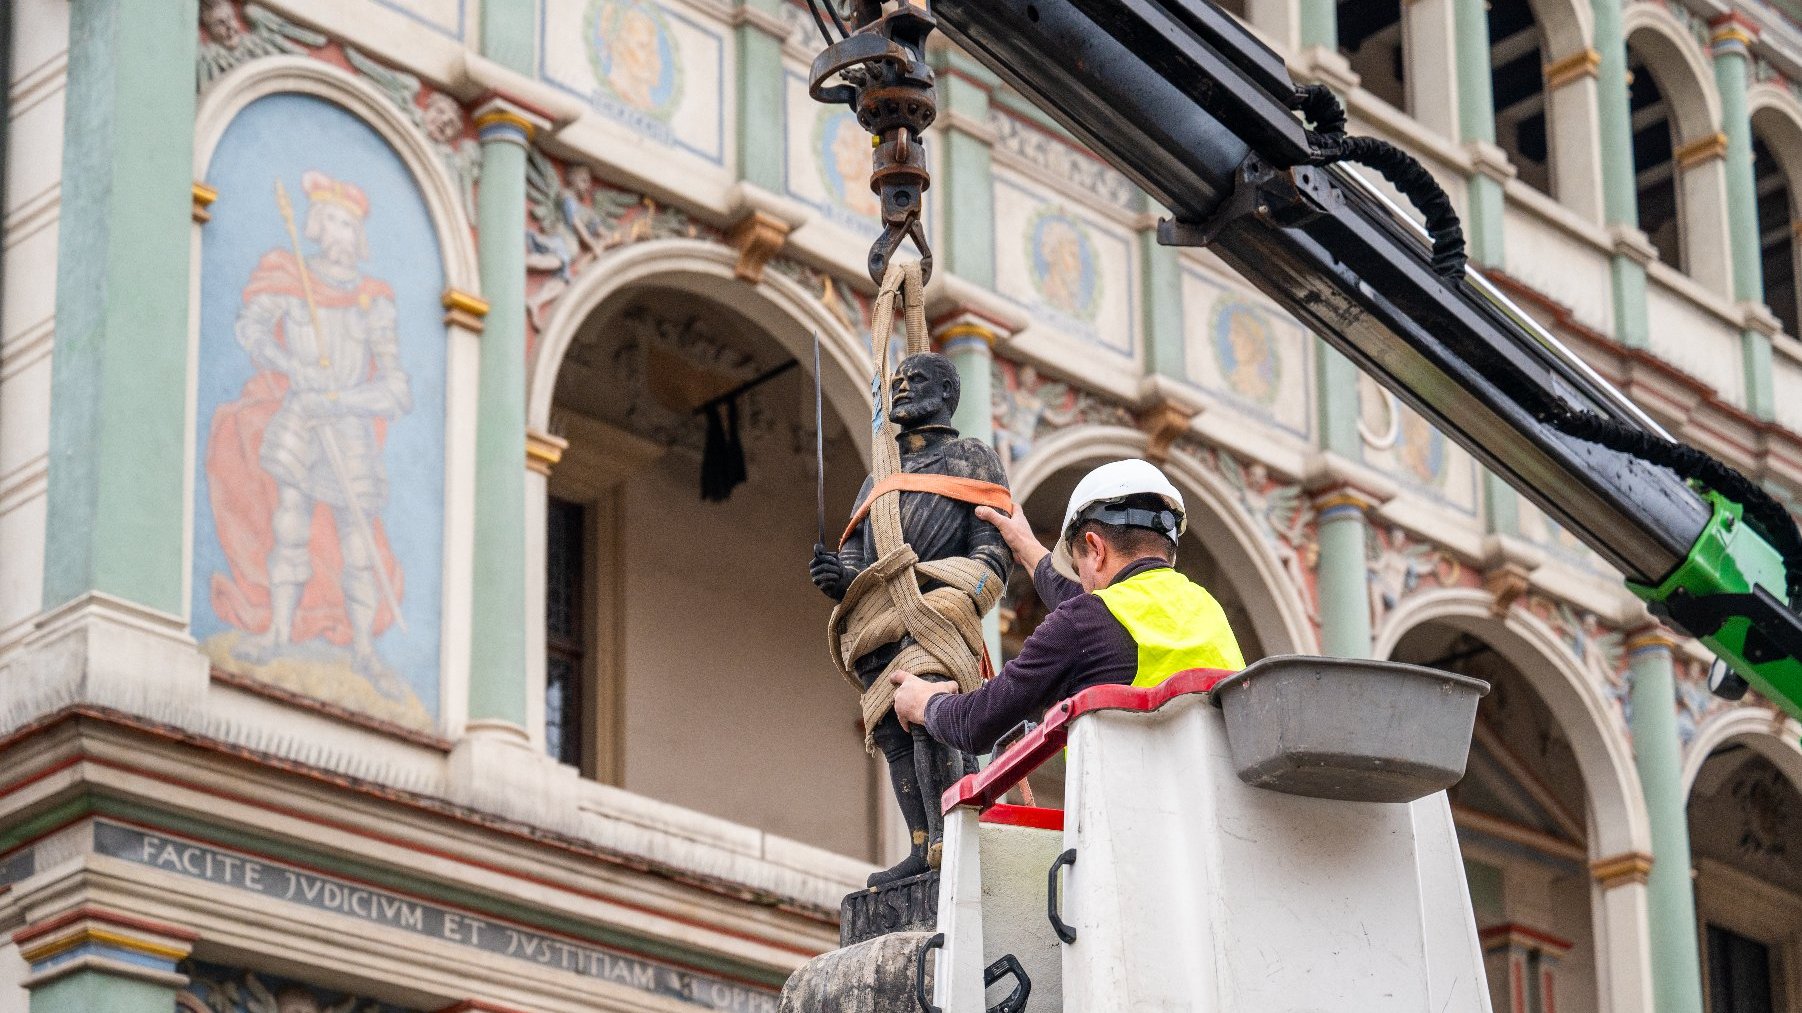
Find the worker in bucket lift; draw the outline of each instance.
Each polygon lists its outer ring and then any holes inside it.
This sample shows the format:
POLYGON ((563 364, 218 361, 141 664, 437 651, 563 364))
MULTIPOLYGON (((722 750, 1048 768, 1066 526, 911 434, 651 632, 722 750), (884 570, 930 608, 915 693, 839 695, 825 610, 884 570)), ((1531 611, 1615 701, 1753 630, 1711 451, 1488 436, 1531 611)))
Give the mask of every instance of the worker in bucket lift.
POLYGON ((1010 515, 979 506, 974 515, 998 528, 1017 560, 1031 569, 1036 593, 1051 610, 999 674, 974 692, 958 694, 952 682, 928 682, 900 669, 890 676, 896 685, 895 712, 905 726, 923 725, 935 739, 970 753, 988 753, 998 738, 1024 720, 1038 720, 1050 706, 1088 687, 1103 684, 1157 685, 1178 672, 1196 668, 1237 670, 1245 662, 1220 604, 1204 589, 1173 569, 1178 539, 1187 526, 1182 496, 1158 468, 1144 460, 1128 459, 1102 465, 1085 476, 1071 494, 1055 548, 1048 552, 1037 540, 1020 510, 1010 515))

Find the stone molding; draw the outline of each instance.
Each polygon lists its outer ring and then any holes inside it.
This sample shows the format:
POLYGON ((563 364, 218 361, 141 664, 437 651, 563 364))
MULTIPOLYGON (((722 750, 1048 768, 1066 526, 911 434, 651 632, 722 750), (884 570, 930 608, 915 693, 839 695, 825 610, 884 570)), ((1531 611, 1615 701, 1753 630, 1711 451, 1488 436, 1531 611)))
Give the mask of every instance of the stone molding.
POLYGON ((23 984, 27 989, 39 987, 53 980, 83 970, 99 970, 109 974, 174 986, 186 984, 186 977, 175 972, 176 964, 187 957, 201 934, 183 926, 137 917, 86 903, 25 926, 14 933, 11 939, 32 971, 23 984))
POLYGON ((195 223, 204 224, 211 219, 210 205, 217 200, 219 193, 216 189, 197 179, 192 185, 192 218, 195 223))
POLYGON ((764 210, 752 210, 729 227, 726 233, 727 243, 740 253, 734 268, 734 277, 749 284, 761 283, 767 263, 782 251, 792 227, 791 223, 764 210))
POLYGON ((1311 497, 1316 516, 1323 522, 1330 520, 1329 513, 1336 515, 1348 508, 1365 515, 1373 513, 1400 495, 1400 485, 1378 472, 1332 453, 1319 454, 1303 479, 1302 487, 1311 497))
POLYGON ((1587 48, 1542 66, 1545 91, 1550 92, 1582 79, 1598 77, 1602 54, 1591 48, 1587 48))
POLYGON ((1725 157, 1728 149, 1728 141, 1725 133, 1715 132, 1679 146, 1673 152, 1673 160, 1680 171, 1688 171, 1725 157))
POLYGON ((485 328, 485 319, 490 309, 489 303, 472 293, 453 287, 447 287, 441 297, 441 303, 445 310, 443 320, 445 324, 462 328, 476 334, 482 333, 485 328))
POLYGON ((1604 892, 1625 885, 1645 885, 1654 861, 1652 854, 1634 851, 1592 860, 1589 864, 1591 876, 1604 892))
POLYGON ((1491 614, 1498 618, 1504 617, 1531 587, 1531 576, 1546 560, 1546 553, 1536 546, 1511 536, 1495 534, 1487 537, 1484 542, 1484 554, 1481 563, 1483 588, 1492 595, 1491 614))
POLYGON ((562 437, 529 426, 526 431, 526 466, 528 470, 548 478, 569 446, 569 441, 562 437))

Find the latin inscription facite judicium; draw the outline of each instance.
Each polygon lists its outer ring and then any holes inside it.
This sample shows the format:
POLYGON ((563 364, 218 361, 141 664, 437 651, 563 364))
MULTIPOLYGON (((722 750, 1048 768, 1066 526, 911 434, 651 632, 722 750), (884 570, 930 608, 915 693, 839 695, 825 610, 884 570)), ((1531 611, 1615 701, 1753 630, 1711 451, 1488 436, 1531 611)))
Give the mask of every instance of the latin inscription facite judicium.
POLYGON ((760 990, 591 945, 577 943, 298 868, 101 821, 94 822, 95 852, 176 874, 362 920, 507 957, 607 981, 727 1013, 776 1013, 776 996, 760 990))

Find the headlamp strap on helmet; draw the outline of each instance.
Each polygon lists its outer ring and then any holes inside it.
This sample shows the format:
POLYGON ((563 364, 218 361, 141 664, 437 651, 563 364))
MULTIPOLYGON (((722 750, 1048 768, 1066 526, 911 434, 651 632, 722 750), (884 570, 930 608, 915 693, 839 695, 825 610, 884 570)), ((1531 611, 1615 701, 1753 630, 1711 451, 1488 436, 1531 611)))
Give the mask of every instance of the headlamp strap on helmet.
POLYGON ((1174 543, 1178 540, 1178 522, 1176 513, 1168 509, 1156 511, 1122 506, 1115 503, 1102 502, 1094 504, 1081 511, 1065 533, 1067 539, 1084 523, 1091 521, 1114 526, 1145 528, 1162 534, 1174 543))

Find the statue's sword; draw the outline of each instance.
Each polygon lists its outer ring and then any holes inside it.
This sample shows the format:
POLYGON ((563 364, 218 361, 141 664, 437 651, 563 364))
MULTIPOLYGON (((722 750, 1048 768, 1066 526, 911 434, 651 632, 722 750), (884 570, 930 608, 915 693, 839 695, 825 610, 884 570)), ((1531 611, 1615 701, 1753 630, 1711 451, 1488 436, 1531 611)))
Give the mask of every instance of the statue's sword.
MULTIPOLYGON (((404 633, 407 628, 396 591, 381 558, 372 526, 356 498, 348 467, 334 433, 328 428, 314 428, 313 432, 319 438, 332 472, 344 496, 349 514, 356 529, 354 533, 367 547, 384 601, 390 609, 396 626, 404 633)), ((319 340, 323 335, 308 268, 295 225, 293 210, 282 180, 275 180, 275 195, 294 254, 304 299, 315 338, 319 340)))
POLYGON ((820 339, 817 329, 813 332, 813 369, 816 442, 816 497, 818 541, 821 546, 827 545, 825 521, 826 515, 824 465, 823 404, 823 386, 820 353, 820 339))

